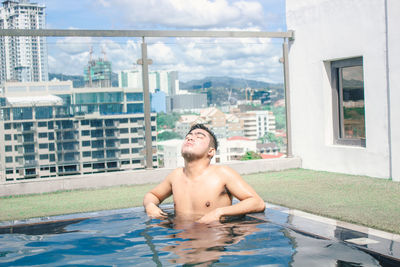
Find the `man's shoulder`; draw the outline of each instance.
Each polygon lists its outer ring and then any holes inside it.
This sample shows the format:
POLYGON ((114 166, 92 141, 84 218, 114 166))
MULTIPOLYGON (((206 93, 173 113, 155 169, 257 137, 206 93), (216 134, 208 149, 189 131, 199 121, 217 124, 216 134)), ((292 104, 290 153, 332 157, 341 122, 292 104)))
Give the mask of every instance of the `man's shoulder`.
POLYGON ((237 172, 235 170, 228 166, 224 165, 211 165, 211 166, 213 169, 213 171, 219 174, 223 175, 227 175, 229 176, 233 174, 237 174, 237 172))
POLYGON ((169 173, 167 177, 169 179, 170 179, 174 178, 183 174, 183 168, 181 167, 177 167, 179 168, 176 168, 169 173))

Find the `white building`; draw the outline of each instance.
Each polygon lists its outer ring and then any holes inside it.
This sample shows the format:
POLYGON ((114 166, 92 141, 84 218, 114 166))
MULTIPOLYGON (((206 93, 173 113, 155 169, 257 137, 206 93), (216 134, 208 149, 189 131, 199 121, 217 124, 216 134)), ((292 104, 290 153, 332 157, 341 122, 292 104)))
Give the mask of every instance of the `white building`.
POLYGON ((400 1, 394 0, 286 0, 287 28, 295 31, 295 39, 290 45, 289 60, 292 138, 293 154, 300 157, 304 168, 378 177, 400 181, 400 96, 400 33, 398 29, 400 22, 400 1))
MULTIPOLYGON (((211 162, 212 164, 219 163, 224 163, 232 161, 240 160, 243 155, 248 151, 252 151, 256 152, 257 149, 255 140, 251 140, 247 138, 241 137, 232 137, 227 139, 225 138, 218 139, 218 149, 216 155, 212 158, 211 162)), ((181 148, 183 143, 183 139, 174 139, 170 140, 158 142, 157 141, 157 145, 162 148, 158 151, 159 157, 164 159, 164 168, 175 168, 184 166, 184 160, 181 154, 181 148)))
POLYGON ((257 152, 256 140, 252 140, 248 138, 239 136, 227 138, 217 140, 219 141, 219 146, 218 151, 216 157, 216 162, 224 163, 225 162, 240 160, 245 153, 250 151, 257 152))
POLYGON ((181 154, 181 149, 183 141, 183 139, 171 139, 173 140, 169 140, 158 142, 157 145, 162 148, 158 151, 159 158, 162 158, 164 161, 164 167, 167 168, 172 168, 183 167, 184 165, 184 160, 181 154))
POLYGON ((275 125, 275 117, 273 112, 265 110, 258 111, 249 111, 245 113, 238 113, 236 114, 239 118, 243 120, 244 124, 244 136, 253 140, 256 140, 260 138, 265 136, 269 132, 275 133, 276 128, 275 125))
POLYGON ((268 133, 275 133, 276 128, 275 123, 276 125, 275 117, 272 111, 263 110, 261 111, 253 111, 255 114, 257 122, 257 139, 263 137, 268 133))
MULTIPOLYGON (((31 36, 29 37, 16 37, 6 36, 0 38, 0 83, 7 81, 18 81, 22 82, 39 81, 48 81, 48 67, 46 41, 44 37, 31 36)), ((0 29, 45 29, 45 6, 34 3, 30 3, 29 0, 8 0, 2 2, 2 7, 0 7, 0 29)))
MULTIPOLYGON (((179 93, 179 86, 178 71, 162 71, 149 71, 149 89, 150 93, 154 93, 158 89, 163 92, 168 96, 172 96, 179 93)), ((136 68, 138 69, 118 71, 118 75, 119 87, 123 87, 136 88, 143 89, 142 78, 142 72, 141 68, 136 68)))

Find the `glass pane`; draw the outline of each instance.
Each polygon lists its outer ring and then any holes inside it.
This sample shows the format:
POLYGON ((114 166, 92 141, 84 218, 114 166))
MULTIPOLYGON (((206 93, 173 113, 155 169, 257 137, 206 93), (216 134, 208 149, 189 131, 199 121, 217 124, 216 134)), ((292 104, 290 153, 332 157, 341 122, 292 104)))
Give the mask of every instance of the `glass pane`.
POLYGON ((342 69, 342 98, 343 116, 343 120, 342 124, 343 134, 342 138, 358 138, 365 138, 365 116, 364 95, 363 66, 353 66, 351 67, 347 67, 342 69))

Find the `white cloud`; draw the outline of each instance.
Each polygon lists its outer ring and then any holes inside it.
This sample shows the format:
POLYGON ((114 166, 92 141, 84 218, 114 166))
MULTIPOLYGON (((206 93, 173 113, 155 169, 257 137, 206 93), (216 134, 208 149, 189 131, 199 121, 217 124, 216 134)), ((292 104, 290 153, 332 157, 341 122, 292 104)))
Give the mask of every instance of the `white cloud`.
POLYGON ((199 28, 222 27, 246 27, 263 24, 263 17, 264 18, 262 5, 256 1, 247 1, 241 0, 237 1, 217 0, 213 1, 209 0, 149 0, 145 1, 141 0, 103 0, 98 1, 100 8, 108 8, 108 13, 114 15, 117 13, 124 18, 129 25, 137 27, 140 24, 178 28, 199 28))
MULTIPOLYGON (((149 67, 153 70, 177 70, 182 81, 210 76, 229 76, 241 78, 280 82, 282 78, 282 66, 278 61, 281 54, 281 44, 265 38, 145 38, 148 45, 148 57, 152 59, 154 63, 149 67)), ((205 28, 209 30, 250 31, 260 31, 262 27, 264 10, 259 1, 227 0, 115 0, 100 0, 91 3, 98 13, 101 7, 106 17, 112 15, 114 20, 125 18, 126 26, 137 29, 156 28, 164 29, 168 27, 196 29, 205 28)), ((102 50, 106 53, 107 59, 112 62, 113 71, 137 68, 136 62, 141 56, 141 38, 86 38, 67 37, 58 40, 49 46, 49 64, 50 72, 62 72, 66 74, 81 74, 89 59, 90 46, 94 48, 92 58, 103 57, 102 50)))
POLYGON ((57 47, 63 51, 70 54, 79 54, 90 50, 93 40, 91 37, 67 37, 62 39, 58 39, 56 42, 57 47))
MULTIPOLYGON (((281 50, 281 44, 255 38, 246 40, 238 39, 192 38, 185 38, 167 39, 157 38, 154 43, 152 38, 148 44, 148 57, 152 59, 153 63, 149 68, 153 70, 177 70, 182 81, 210 76, 228 76, 240 78, 250 78, 258 80, 281 82, 282 67, 279 61, 281 50)), ((108 38, 104 39, 93 38, 89 41, 67 37, 57 41, 49 50, 49 62, 50 72, 61 72, 65 74, 82 75, 84 68, 87 64, 90 57, 89 48, 93 46, 93 59, 103 57, 102 50, 106 53, 107 60, 111 61, 114 72, 126 69, 131 69, 139 67, 136 62, 141 56, 141 41, 137 39, 112 39, 108 38)))

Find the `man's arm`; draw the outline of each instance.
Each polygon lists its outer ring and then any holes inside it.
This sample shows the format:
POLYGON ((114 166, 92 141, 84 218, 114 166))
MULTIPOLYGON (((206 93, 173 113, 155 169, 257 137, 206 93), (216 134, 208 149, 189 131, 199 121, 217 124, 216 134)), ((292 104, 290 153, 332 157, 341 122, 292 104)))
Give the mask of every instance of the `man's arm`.
POLYGON ((161 210, 158 206, 164 200, 172 194, 172 187, 170 179, 171 179, 172 173, 166 177, 162 182, 146 194, 145 195, 143 201, 143 205, 148 216, 152 218, 160 218, 162 219, 167 217, 167 214, 161 210))
POLYGON ((208 223, 213 221, 217 221, 223 216, 230 216, 247 214, 248 213, 261 212, 265 210, 265 203, 263 200, 250 185, 246 183, 243 179, 237 172, 230 168, 225 166, 221 166, 218 171, 226 180, 226 186, 232 195, 237 198, 240 202, 234 205, 218 208, 204 215, 198 222, 203 223, 208 223))

